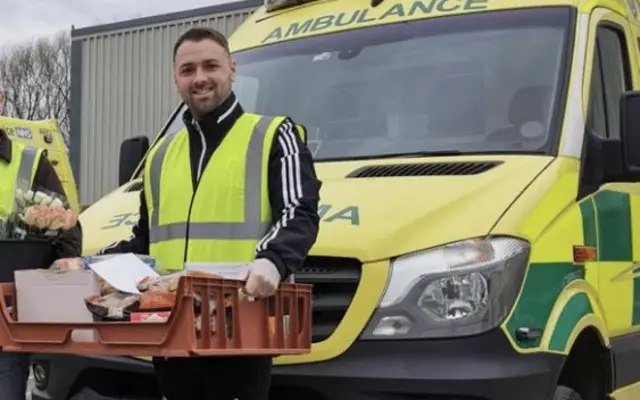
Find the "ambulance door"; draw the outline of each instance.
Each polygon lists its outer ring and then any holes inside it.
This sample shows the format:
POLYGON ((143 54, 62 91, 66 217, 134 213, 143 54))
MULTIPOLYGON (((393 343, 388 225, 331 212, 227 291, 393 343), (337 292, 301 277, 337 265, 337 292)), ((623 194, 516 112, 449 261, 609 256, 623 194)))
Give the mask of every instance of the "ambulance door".
MULTIPOLYGON (((640 330, 640 275, 636 270, 640 270, 640 189, 640 182, 622 181, 603 183, 588 197, 582 200, 582 208, 590 207, 591 212, 583 216, 585 239, 588 245, 597 247, 597 262, 588 264, 588 268, 596 267, 600 303, 604 311, 606 324, 610 336, 615 336, 611 340, 616 366, 616 387, 626 386, 640 380, 640 368, 637 363, 640 355, 640 334, 622 337, 626 334, 640 330)), ((638 87, 638 74, 631 66, 638 61, 634 47, 636 41, 627 20, 620 15, 604 8, 597 8, 592 12, 588 48, 593 54, 591 63, 586 65, 589 88, 586 135, 594 135, 601 139, 620 139, 620 100, 623 93, 638 87)), ((607 165, 603 165, 601 170, 606 170, 607 165)))

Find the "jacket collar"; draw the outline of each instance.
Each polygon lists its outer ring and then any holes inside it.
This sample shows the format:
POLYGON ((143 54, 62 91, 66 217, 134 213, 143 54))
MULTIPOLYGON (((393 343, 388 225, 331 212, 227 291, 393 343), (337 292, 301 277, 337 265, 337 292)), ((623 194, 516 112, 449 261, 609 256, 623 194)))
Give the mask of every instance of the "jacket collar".
POLYGON ((7 133, 2 129, 0 129, 0 158, 10 164, 12 157, 12 150, 11 141, 7 133))
POLYGON ((193 116, 190 110, 188 108, 183 114, 183 121, 189 132, 193 132, 194 128, 194 123, 197 122, 201 129, 205 132, 224 130, 225 131, 230 128, 244 111, 237 98, 234 92, 231 92, 230 96, 217 108, 210 113, 206 115, 198 121, 194 120, 193 116))

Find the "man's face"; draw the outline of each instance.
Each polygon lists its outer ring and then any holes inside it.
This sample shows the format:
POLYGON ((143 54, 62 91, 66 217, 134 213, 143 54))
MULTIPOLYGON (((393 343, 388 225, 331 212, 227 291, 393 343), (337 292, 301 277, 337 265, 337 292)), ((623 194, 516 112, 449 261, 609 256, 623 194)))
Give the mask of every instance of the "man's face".
POLYGON ((214 110, 230 95, 233 79, 235 75, 235 64, 224 48, 214 41, 206 39, 198 42, 186 41, 180 45, 176 53, 174 64, 174 77, 181 98, 189 107, 196 119, 214 110))

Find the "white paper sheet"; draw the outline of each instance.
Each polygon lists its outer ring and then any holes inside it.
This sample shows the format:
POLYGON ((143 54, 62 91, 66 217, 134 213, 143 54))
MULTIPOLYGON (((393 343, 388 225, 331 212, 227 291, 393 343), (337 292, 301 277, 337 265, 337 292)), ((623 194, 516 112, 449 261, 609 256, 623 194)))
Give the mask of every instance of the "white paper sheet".
POLYGON ((140 293, 137 288, 138 282, 147 277, 159 277, 158 273, 132 253, 120 255, 101 261, 89 264, 89 267, 98 275, 114 288, 122 292, 135 294, 140 293))

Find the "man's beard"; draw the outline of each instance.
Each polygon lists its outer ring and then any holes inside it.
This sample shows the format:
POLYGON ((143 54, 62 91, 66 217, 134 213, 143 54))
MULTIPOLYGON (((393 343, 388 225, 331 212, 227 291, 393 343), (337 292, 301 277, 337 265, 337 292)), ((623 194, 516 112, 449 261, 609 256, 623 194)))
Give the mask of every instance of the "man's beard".
POLYGON ((205 115, 213 111, 219 107, 223 103, 217 95, 216 97, 206 103, 198 102, 192 99, 187 103, 193 115, 197 119, 199 119, 205 115))
POLYGON ((213 98, 205 103, 199 102, 192 98, 189 98, 189 101, 185 101, 189 107, 194 118, 199 119, 212 112, 222 105, 230 95, 230 90, 225 94, 219 95, 215 93, 213 98))

